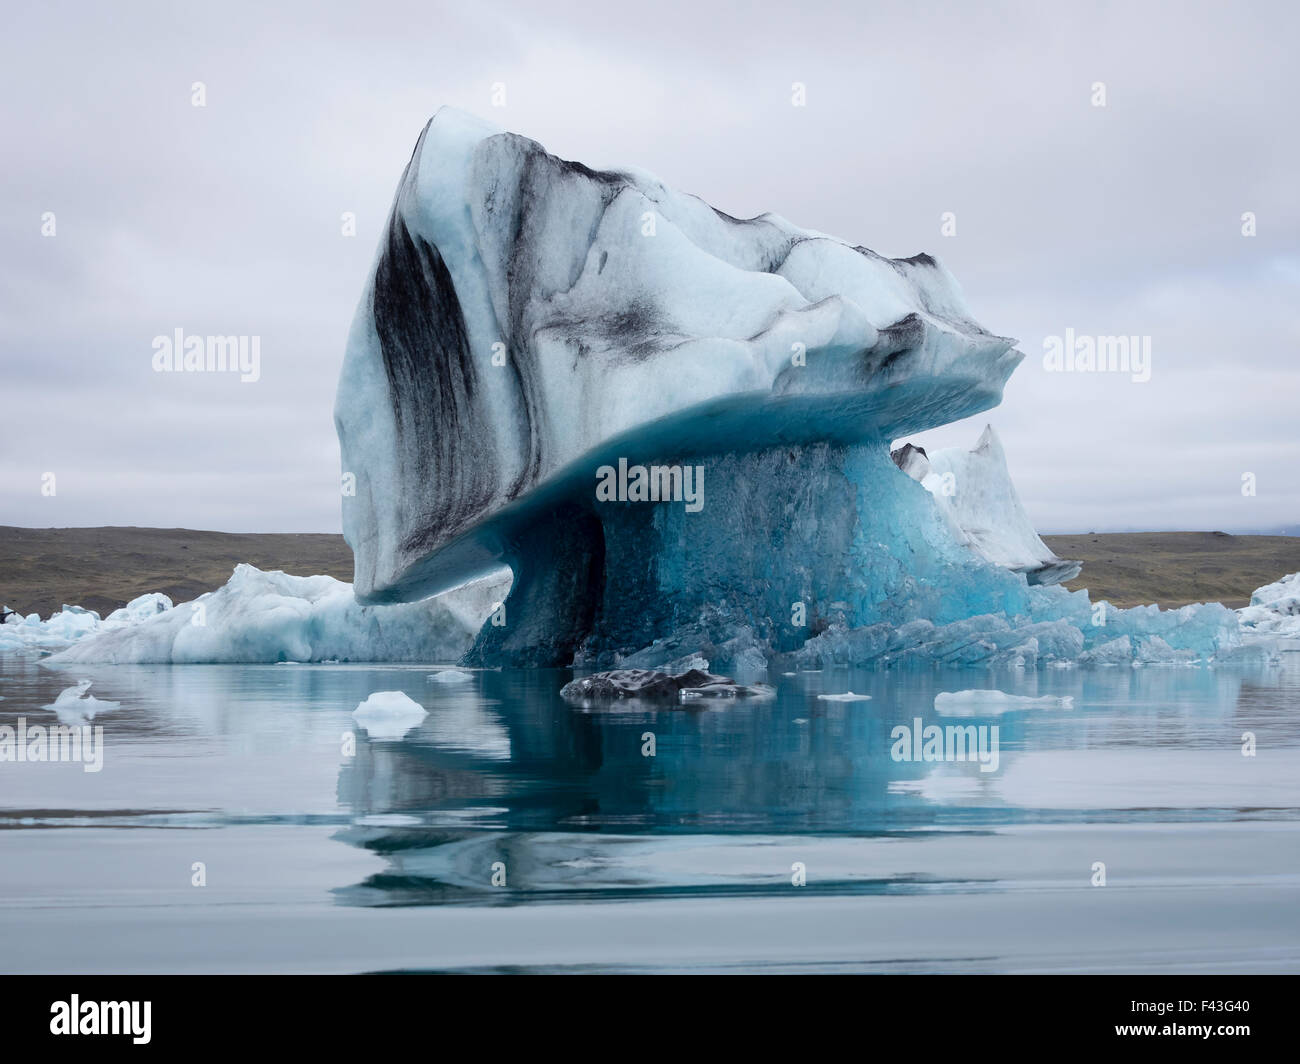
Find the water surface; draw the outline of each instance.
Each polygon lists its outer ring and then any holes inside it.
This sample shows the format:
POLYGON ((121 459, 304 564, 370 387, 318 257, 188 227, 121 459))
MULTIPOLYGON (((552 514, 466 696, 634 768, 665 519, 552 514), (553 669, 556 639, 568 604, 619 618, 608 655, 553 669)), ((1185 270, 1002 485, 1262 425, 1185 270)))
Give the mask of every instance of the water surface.
POLYGON ((841 669, 772 678, 778 697, 691 709, 574 710, 557 696, 568 671, 477 671, 466 684, 430 683, 430 666, 84 666, 58 670, 12 655, 0 661, 0 724, 56 722, 44 706, 79 679, 121 707, 94 720, 104 727, 104 766, 91 774, 78 764, 0 764, 0 969, 8 971, 725 970, 1300 971, 1300 664, 1250 671, 1191 668, 869 671, 841 669), (935 724, 999 728, 996 771, 976 763, 895 761, 893 728, 935 724), (935 693, 983 687, 1073 699, 1073 709, 1044 706, 947 718, 934 712, 935 693), (350 714, 370 693, 400 689, 430 712, 400 740, 371 739, 350 714), (824 701, 818 694, 870 694, 870 701, 824 701))

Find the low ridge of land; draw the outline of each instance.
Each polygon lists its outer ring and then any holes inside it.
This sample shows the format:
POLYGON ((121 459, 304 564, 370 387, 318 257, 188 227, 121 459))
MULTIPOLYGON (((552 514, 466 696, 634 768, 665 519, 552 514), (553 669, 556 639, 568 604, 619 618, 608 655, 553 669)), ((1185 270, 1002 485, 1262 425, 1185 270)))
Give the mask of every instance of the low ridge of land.
POLYGON ((162 592, 179 604, 225 584, 236 565, 243 561, 265 570, 278 569, 296 575, 326 574, 350 582, 353 574, 352 553, 340 534, 244 534, 182 529, 112 527, 39 529, 0 526, 0 604, 24 614, 38 611, 44 618, 67 603, 95 610, 103 616, 143 593, 162 592))
POLYGON ((1081 576, 1065 585, 1072 590, 1086 587, 1093 599, 1105 599, 1122 608, 1152 602, 1168 609, 1197 602, 1218 601, 1234 609, 1247 605, 1253 590, 1300 570, 1300 536, 1231 535, 1221 532, 1135 532, 1042 536, 1050 549, 1063 558, 1083 561, 1081 576))
MULTIPOLYGON (((352 579, 352 554, 341 536, 329 534, 245 534, 190 530, 129 527, 38 529, 0 526, 0 603, 23 613, 39 612, 44 618, 66 603, 80 605, 105 615, 141 594, 160 591, 180 603, 223 585, 239 562, 300 575, 327 574, 343 580, 352 579)), ((1300 537, 1229 535, 1219 532, 1146 532, 1043 536, 1055 554, 1084 562, 1082 574, 1066 586, 1072 589, 1087 587, 1095 598, 1104 598, 1121 607, 1153 602, 1168 608, 1204 601, 1219 601, 1236 608, 1246 604, 1253 589, 1300 570, 1300 537)))

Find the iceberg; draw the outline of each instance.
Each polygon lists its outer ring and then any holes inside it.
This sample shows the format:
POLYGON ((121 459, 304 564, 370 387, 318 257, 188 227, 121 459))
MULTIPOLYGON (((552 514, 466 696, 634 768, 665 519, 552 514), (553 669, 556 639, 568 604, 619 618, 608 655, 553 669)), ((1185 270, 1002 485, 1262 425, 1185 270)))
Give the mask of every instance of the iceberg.
POLYGON ((1248 605, 1238 611, 1245 638, 1250 642, 1258 642, 1262 640, 1277 641, 1286 649, 1300 649, 1300 573, 1295 573, 1255 590, 1248 605))
POLYGON ((46 651, 64 648, 95 634, 129 627, 172 608, 172 600, 162 593, 151 593, 138 597, 101 620, 99 612, 66 604, 43 622, 37 612, 24 616, 7 610, 4 623, 0 625, 0 651, 29 650, 46 651))
POLYGON ((356 599, 369 607, 443 595, 504 565, 512 572, 509 595, 480 631, 461 664, 658 670, 667 675, 699 667, 749 671, 949 663, 1015 668, 1239 659, 1243 623, 1221 604, 1120 610, 1059 586, 1080 571, 1042 544, 1014 490, 1001 444, 990 426, 972 450, 890 449, 890 442, 993 408, 1022 356, 1011 339, 978 325, 951 274, 928 253, 896 259, 767 214, 739 220, 636 169, 599 170, 551 155, 536 142, 446 107, 427 124, 402 175, 349 335, 334 409, 346 485, 342 525, 354 554, 356 599))
POLYGON ((420 662, 456 661, 465 654, 483 623, 506 594, 509 576, 498 571, 434 599, 387 607, 366 607, 357 602, 350 585, 328 576, 299 577, 240 564, 223 587, 160 613, 127 606, 127 619, 93 629, 77 642, 46 659, 51 666, 99 663, 255 663, 339 661, 420 662))
MULTIPOLYGON (((835 602, 859 551, 886 553, 872 496, 889 460, 886 440, 991 408, 1022 354, 974 321, 952 276, 928 254, 895 260, 770 215, 737 220, 636 170, 599 171, 549 155, 538 143, 445 108, 426 125, 404 174, 350 334, 335 409, 343 469, 357 489, 344 499, 344 533, 355 554, 355 593, 363 603, 405 601, 445 590, 505 562, 515 576, 503 624, 485 630, 471 660, 485 664, 569 664, 581 646, 630 652, 725 597, 751 614, 785 612, 802 596, 835 602), (677 485, 693 470, 703 470, 705 497, 700 511, 669 502, 597 501, 601 469, 660 471, 654 484, 677 485), (778 567, 771 592, 752 593, 769 570, 765 552, 780 541, 789 558, 811 551, 819 564, 778 567), (729 562, 715 552, 723 544, 747 554, 729 562), (792 528, 791 506, 806 512, 792 528)), ((910 566, 889 560, 900 581, 910 566)))

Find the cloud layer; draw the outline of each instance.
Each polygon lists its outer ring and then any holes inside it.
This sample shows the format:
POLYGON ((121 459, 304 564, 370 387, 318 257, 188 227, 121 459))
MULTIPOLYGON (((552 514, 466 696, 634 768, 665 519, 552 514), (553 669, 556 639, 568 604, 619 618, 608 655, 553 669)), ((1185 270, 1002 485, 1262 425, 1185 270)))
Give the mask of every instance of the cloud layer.
POLYGON ((1019 337, 1027 356, 995 412, 921 437, 925 445, 973 444, 985 419, 996 424, 1030 516, 1046 531, 1134 528, 1260 529, 1300 521, 1300 441, 1294 428, 1300 387, 1299 73, 1292 56, 1300 19, 1293 3, 1064 6, 1033 3, 746 5, 668 0, 648 8, 575 3, 214 5, 34 4, 8 15, 6 62, 0 66, 0 183, 0 522, 33 526, 131 524, 257 531, 339 529, 338 454, 330 411, 346 335, 396 183, 423 122, 443 103, 468 109, 594 166, 637 165, 739 217, 767 210, 893 256, 931 250, 956 273, 977 316, 992 331, 1019 337), (152 372, 152 339, 175 330, 261 337, 261 378, 152 372), (1044 339, 1074 334, 1150 336, 1152 378, 1045 371, 1044 339), (343 212, 356 214, 356 237, 341 235, 343 212), (806 85, 807 106, 791 106, 793 83, 806 85), (193 83, 205 84, 206 107, 191 106, 193 83), (1242 236, 1243 213, 1253 212, 1258 235, 1242 236), (56 236, 42 236, 44 213, 54 212, 56 236), (1244 474, 1256 475, 1256 495, 1241 494, 1244 474), (44 473, 55 473, 56 495, 42 494, 44 473), (505 85, 505 107, 493 107, 493 85, 505 85), (940 231, 946 212, 956 216, 955 236, 940 231))

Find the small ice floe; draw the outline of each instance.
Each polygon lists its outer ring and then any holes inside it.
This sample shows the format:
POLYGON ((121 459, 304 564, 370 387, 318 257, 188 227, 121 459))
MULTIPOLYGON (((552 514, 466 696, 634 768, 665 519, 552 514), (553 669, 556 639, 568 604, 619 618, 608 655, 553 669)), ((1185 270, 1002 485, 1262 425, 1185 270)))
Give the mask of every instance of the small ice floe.
POLYGON ((851 691, 848 691, 843 693, 823 694, 816 696, 818 700, 838 702, 850 702, 871 700, 872 696, 865 694, 857 694, 851 691))
POLYGON ((419 725, 427 715, 427 711, 402 691, 383 691, 372 694, 354 710, 352 716, 371 739, 390 740, 400 740, 409 731, 419 725))
POLYGON ((458 684, 468 682, 473 679, 474 674, 453 668, 448 668, 429 675, 428 682, 446 684, 458 684))
POLYGON ((120 708, 121 703, 98 699, 88 694, 92 680, 82 680, 75 685, 65 689, 58 695, 55 701, 42 707, 55 713, 62 724, 74 726, 87 723, 98 714, 115 710, 120 708))
POLYGON ((1069 710, 1073 708, 1073 696, 1020 696, 996 690, 966 690, 958 692, 945 692, 935 695, 934 710, 942 716, 975 716, 998 715, 1010 711, 1034 709, 1062 709, 1069 710))

